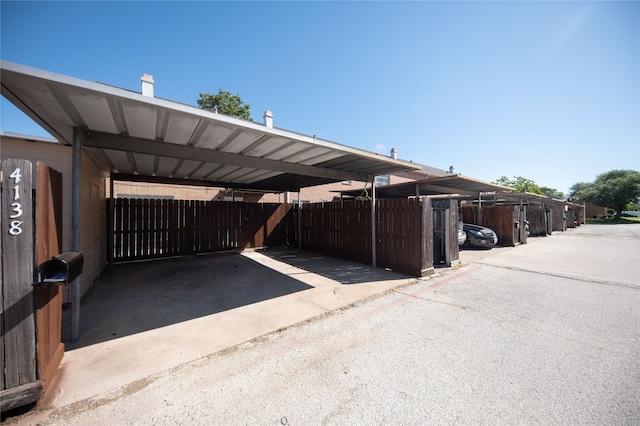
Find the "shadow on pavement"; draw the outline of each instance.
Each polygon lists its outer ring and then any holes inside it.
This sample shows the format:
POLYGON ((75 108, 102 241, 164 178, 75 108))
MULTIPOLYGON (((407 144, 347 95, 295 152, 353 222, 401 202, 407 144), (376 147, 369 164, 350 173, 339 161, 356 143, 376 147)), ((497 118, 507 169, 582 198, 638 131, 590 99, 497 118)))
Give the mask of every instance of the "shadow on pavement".
POLYGON ((74 349, 225 311, 312 288, 308 285, 289 277, 238 254, 169 259, 158 261, 123 264, 116 265, 112 272, 105 272, 94 284, 81 301, 80 316, 80 341, 71 344, 71 309, 63 309, 63 340, 67 350, 74 349))

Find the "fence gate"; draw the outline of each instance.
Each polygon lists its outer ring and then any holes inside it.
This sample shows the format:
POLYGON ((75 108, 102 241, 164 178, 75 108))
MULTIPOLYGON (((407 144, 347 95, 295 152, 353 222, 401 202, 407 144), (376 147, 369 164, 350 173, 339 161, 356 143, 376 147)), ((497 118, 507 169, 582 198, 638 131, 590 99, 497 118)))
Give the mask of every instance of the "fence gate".
POLYGON ((34 288, 36 266, 60 253, 62 222, 62 175, 38 161, 35 174, 32 163, 26 160, 8 159, 2 162, 2 186, 0 254, 2 260, 0 270, 0 302, 2 309, 0 351, 4 367, 0 379, 0 406, 1 412, 37 401, 42 397, 52 379, 63 356, 64 347, 61 342, 62 306, 62 290, 60 286, 34 288))
POLYGON ((432 200, 433 218, 433 258, 434 264, 443 264, 450 267, 459 263, 459 250, 457 234, 458 204, 456 200, 447 200, 432 200))

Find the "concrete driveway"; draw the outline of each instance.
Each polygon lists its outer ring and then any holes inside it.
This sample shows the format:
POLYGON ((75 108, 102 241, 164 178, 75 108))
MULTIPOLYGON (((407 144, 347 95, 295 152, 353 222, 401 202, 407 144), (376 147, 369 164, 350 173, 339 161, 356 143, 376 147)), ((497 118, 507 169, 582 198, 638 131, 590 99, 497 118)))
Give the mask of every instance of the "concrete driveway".
MULTIPOLYGON (((440 351, 423 353, 426 372, 451 353, 475 355, 466 362, 474 362, 482 374, 490 374, 489 380, 501 382, 491 358, 481 365, 481 353, 461 349, 476 340, 455 340, 454 329, 465 335, 474 331, 485 347, 504 348, 503 337, 512 346, 516 337, 528 345, 525 333, 545 331, 544 336, 559 336, 571 312, 564 313, 560 324, 552 317, 568 308, 563 301, 569 299, 591 307, 576 316, 569 342, 582 341, 574 337, 586 319, 602 328, 612 320, 594 307, 605 303, 602 296, 620 292, 605 288, 626 288, 635 299, 640 280, 640 225, 586 226, 548 237, 530 238, 528 245, 488 250, 465 250, 461 252, 462 270, 438 269, 438 274, 430 279, 419 279, 311 253, 294 251, 248 252, 242 255, 201 257, 151 263, 122 265, 99 281, 82 305, 81 341, 68 346, 54 390, 41 407, 49 409, 29 414, 24 424, 35 424, 64 406, 67 414, 79 409, 84 413, 75 424, 80 424, 90 416, 92 400, 106 407, 101 413, 124 408, 134 418, 133 406, 126 408, 129 393, 156 400, 153 394, 167 389, 175 371, 198 371, 188 365, 205 364, 229 380, 256 387, 240 372, 225 374, 225 362, 239 362, 223 355, 244 342, 254 341, 250 347, 259 348, 262 341, 268 354, 275 350, 280 356, 262 354, 272 361, 275 377, 284 374, 279 360, 298 354, 286 367, 307 375, 301 356, 326 359, 308 341, 295 349, 266 347, 279 341, 273 332, 307 322, 323 327, 322 338, 335 334, 336 352, 348 347, 366 354, 385 344, 383 340, 366 340, 372 347, 350 345, 349 338, 358 339, 359 328, 384 333, 377 325, 388 312, 391 321, 399 321, 390 336, 399 353, 381 358, 383 372, 386 359, 400 362, 405 338, 417 338, 409 343, 414 352, 426 338, 443 346, 440 351), (317 322, 311 320, 352 305, 357 307, 343 312, 353 312, 350 334, 334 315, 317 322), (431 326, 414 330, 413 321, 395 311, 410 304, 420 318, 431 326), (535 319, 535 328, 528 323, 514 335, 499 336, 507 330, 500 324, 517 324, 535 319), (579 297, 575 292, 582 282, 593 283, 579 297), (355 303, 367 299, 375 299, 370 304, 355 303), (445 307, 453 317, 445 321, 445 307), (543 297, 548 307, 536 299, 543 297), (498 280, 486 279, 495 274, 498 280), (388 293, 383 299, 374 296, 388 293)), ((451 373, 443 373, 441 386, 459 392, 447 379, 451 373)), ((364 357, 362 367, 376 372, 375 361, 364 357)), ((603 329, 596 339, 607 340, 612 331, 603 329)), ((637 346, 637 330, 624 337, 637 346)), ((247 375, 258 374, 252 363, 246 364, 247 375)), ((470 376, 480 387, 488 378, 470 376)), ((598 346, 593 355, 602 356, 605 344, 598 346)), ((210 386, 209 382, 191 377, 200 386, 210 386)), ((419 379, 408 370, 407 381, 419 379)), ((537 356, 548 363, 545 350, 537 356)), ((451 399, 443 392, 440 404, 451 399)), ((543 380, 536 372, 531 381, 543 380)), ((620 346, 618 352, 628 351, 630 347, 620 346)), ((359 386, 369 386, 363 376, 359 386)), ((186 391, 173 389, 173 396, 186 391)), ((455 374, 469 374, 464 368, 455 374)), ((544 342, 552 349, 557 343, 544 342)), ((589 334, 583 341, 595 340, 589 334)), ((624 341, 612 336, 611 342, 624 341)), ((211 391, 202 387, 203 396, 211 391)), ((576 358, 578 367, 584 360, 576 358)), ((185 385, 175 382, 176 389, 185 385)), ((320 339, 310 335, 311 342, 320 339)))
MULTIPOLYGON (((240 296, 261 301, 227 309, 206 307, 206 300, 189 299, 195 309, 214 312, 203 317, 183 313, 188 319, 118 338, 107 338, 70 350, 64 360, 68 373, 51 410, 38 411, 18 420, 20 424, 62 425, 109 424, 554 424, 637 424, 640 419, 640 364, 640 325, 639 294, 640 224, 617 227, 583 227, 545 238, 532 238, 527 245, 512 248, 461 253, 463 266, 458 270, 441 269, 434 279, 417 280, 305 253, 287 252, 265 257, 265 253, 247 253, 248 263, 238 257, 238 266, 262 274, 277 266, 287 277, 301 277, 300 284, 292 282, 258 296, 240 296), (248 333, 236 339, 247 343, 230 347, 234 333, 261 327, 270 331, 249 342, 248 333), (210 354, 167 370, 169 354, 186 359, 198 356, 191 346, 210 354), (325 316, 319 321, 301 321, 297 327, 280 326, 279 315, 290 321, 300 306, 299 318, 325 316), (340 306, 357 297, 371 298, 324 316, 331 306, 340 306), (74 386, 90 386, 95 397, 73 396, 74 386), (614 260, 593 262, 593 249, 602 249, 614 260), (369 285, 379 288, 357 295, 351 290, 369 285), (244 315, 234 315, 221 324, 222 317, 241 309, 244 315), (214 353, 216 339, 229 339, 214 353), (369 297, 377 291, 386 292, 383 297, 369 297), (91 382, 99 381, 103 392, 91 382)), ((178 261, 191 265, 200 258, 178 261)), ((161 283, 166 272, 156 276, 161 283)))
POLYGON ((135 381, 290 326, 318 317, 356 302, 417 281, 413 277, 313 253, 295 250, 269 250, 210 256, 202 256, 117 265, 113 272, 105 273, 85 296, 81 304, 80 341, 70 344, 69 332, 70 310, 63 311, 63 330, 66 352, 51 390, 39 405, 43 408, 59 408, 114 389, 135 381))

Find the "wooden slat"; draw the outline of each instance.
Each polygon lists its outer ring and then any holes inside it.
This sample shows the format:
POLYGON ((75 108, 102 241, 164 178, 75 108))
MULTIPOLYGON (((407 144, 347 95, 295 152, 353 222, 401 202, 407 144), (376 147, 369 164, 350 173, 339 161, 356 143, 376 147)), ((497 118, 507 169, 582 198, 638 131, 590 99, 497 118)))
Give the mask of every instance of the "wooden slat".
MULTIPOLYGON (((35 289, 36 322, 38 377, 41 381, 44 393, 52 381, 64 353, 64 346, 61 340, 62 316, 62 286, 50 286, 35 289)), ((62 174, 51 169, 41 162, 37 162, 36 218, 36 265, 39 265, 60 253, 61 243, 60 239, 62 224, 61 220, 62 196, 62 174)))

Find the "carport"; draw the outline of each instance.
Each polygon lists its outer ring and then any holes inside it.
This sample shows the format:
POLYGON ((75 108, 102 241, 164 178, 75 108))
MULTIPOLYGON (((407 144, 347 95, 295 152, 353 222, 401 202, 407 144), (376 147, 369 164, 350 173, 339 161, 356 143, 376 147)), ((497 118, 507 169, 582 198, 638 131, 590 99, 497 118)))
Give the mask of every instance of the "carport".
MULTIPOLYGON (((192 106, 154 97, 152 76, 143 75, 141 93, 2 61, 2 95, 10 101, 62 143, 73 147, 73 163, 71 207, 71 250, 79 250, 82 236, 79 217, 81 152, 86 152, 101 168, 105 176, 112 179, 134 180, 158 183, 173 183, 276 192, 297 191, 301 188, 346 180, 374 182, 376 176, 420 169, 416 164, 353 148, 329 141, 273 127, 271 113, 266 111, 264 125, 203 110, 192 106)), ((76 279, 71 285, 72 341, 79 339, 80 290, 76 279)), ((372 256, 374 267, 376 258, 374 252, 372 256)))
MULTIPOLYGON (((380 187, 376 189, 378 198, 400 198, 423 197, 429 198, 433 214, 433 237, 434 263, 440 261, 449 266, 455 265, 459 259, 459 249, 457 239, 457 226, 458 214, 465 222, 495 226, 495 218, 499 216, 491 205, 495 196, 513 189, 460 175, 451 175, 380 187), (464 203, 477 204, 458 208, 464 203)), ((343 191, 340 196, 353 197, 358 195, 358 191, 343 191)), ((508 234, 503 233, 511 239, 512 222, 509 216, 509 223, 508 234)), ((506 240, 506 236, 500 236, 501 228, 494 229, 501 240, 506 240)))

